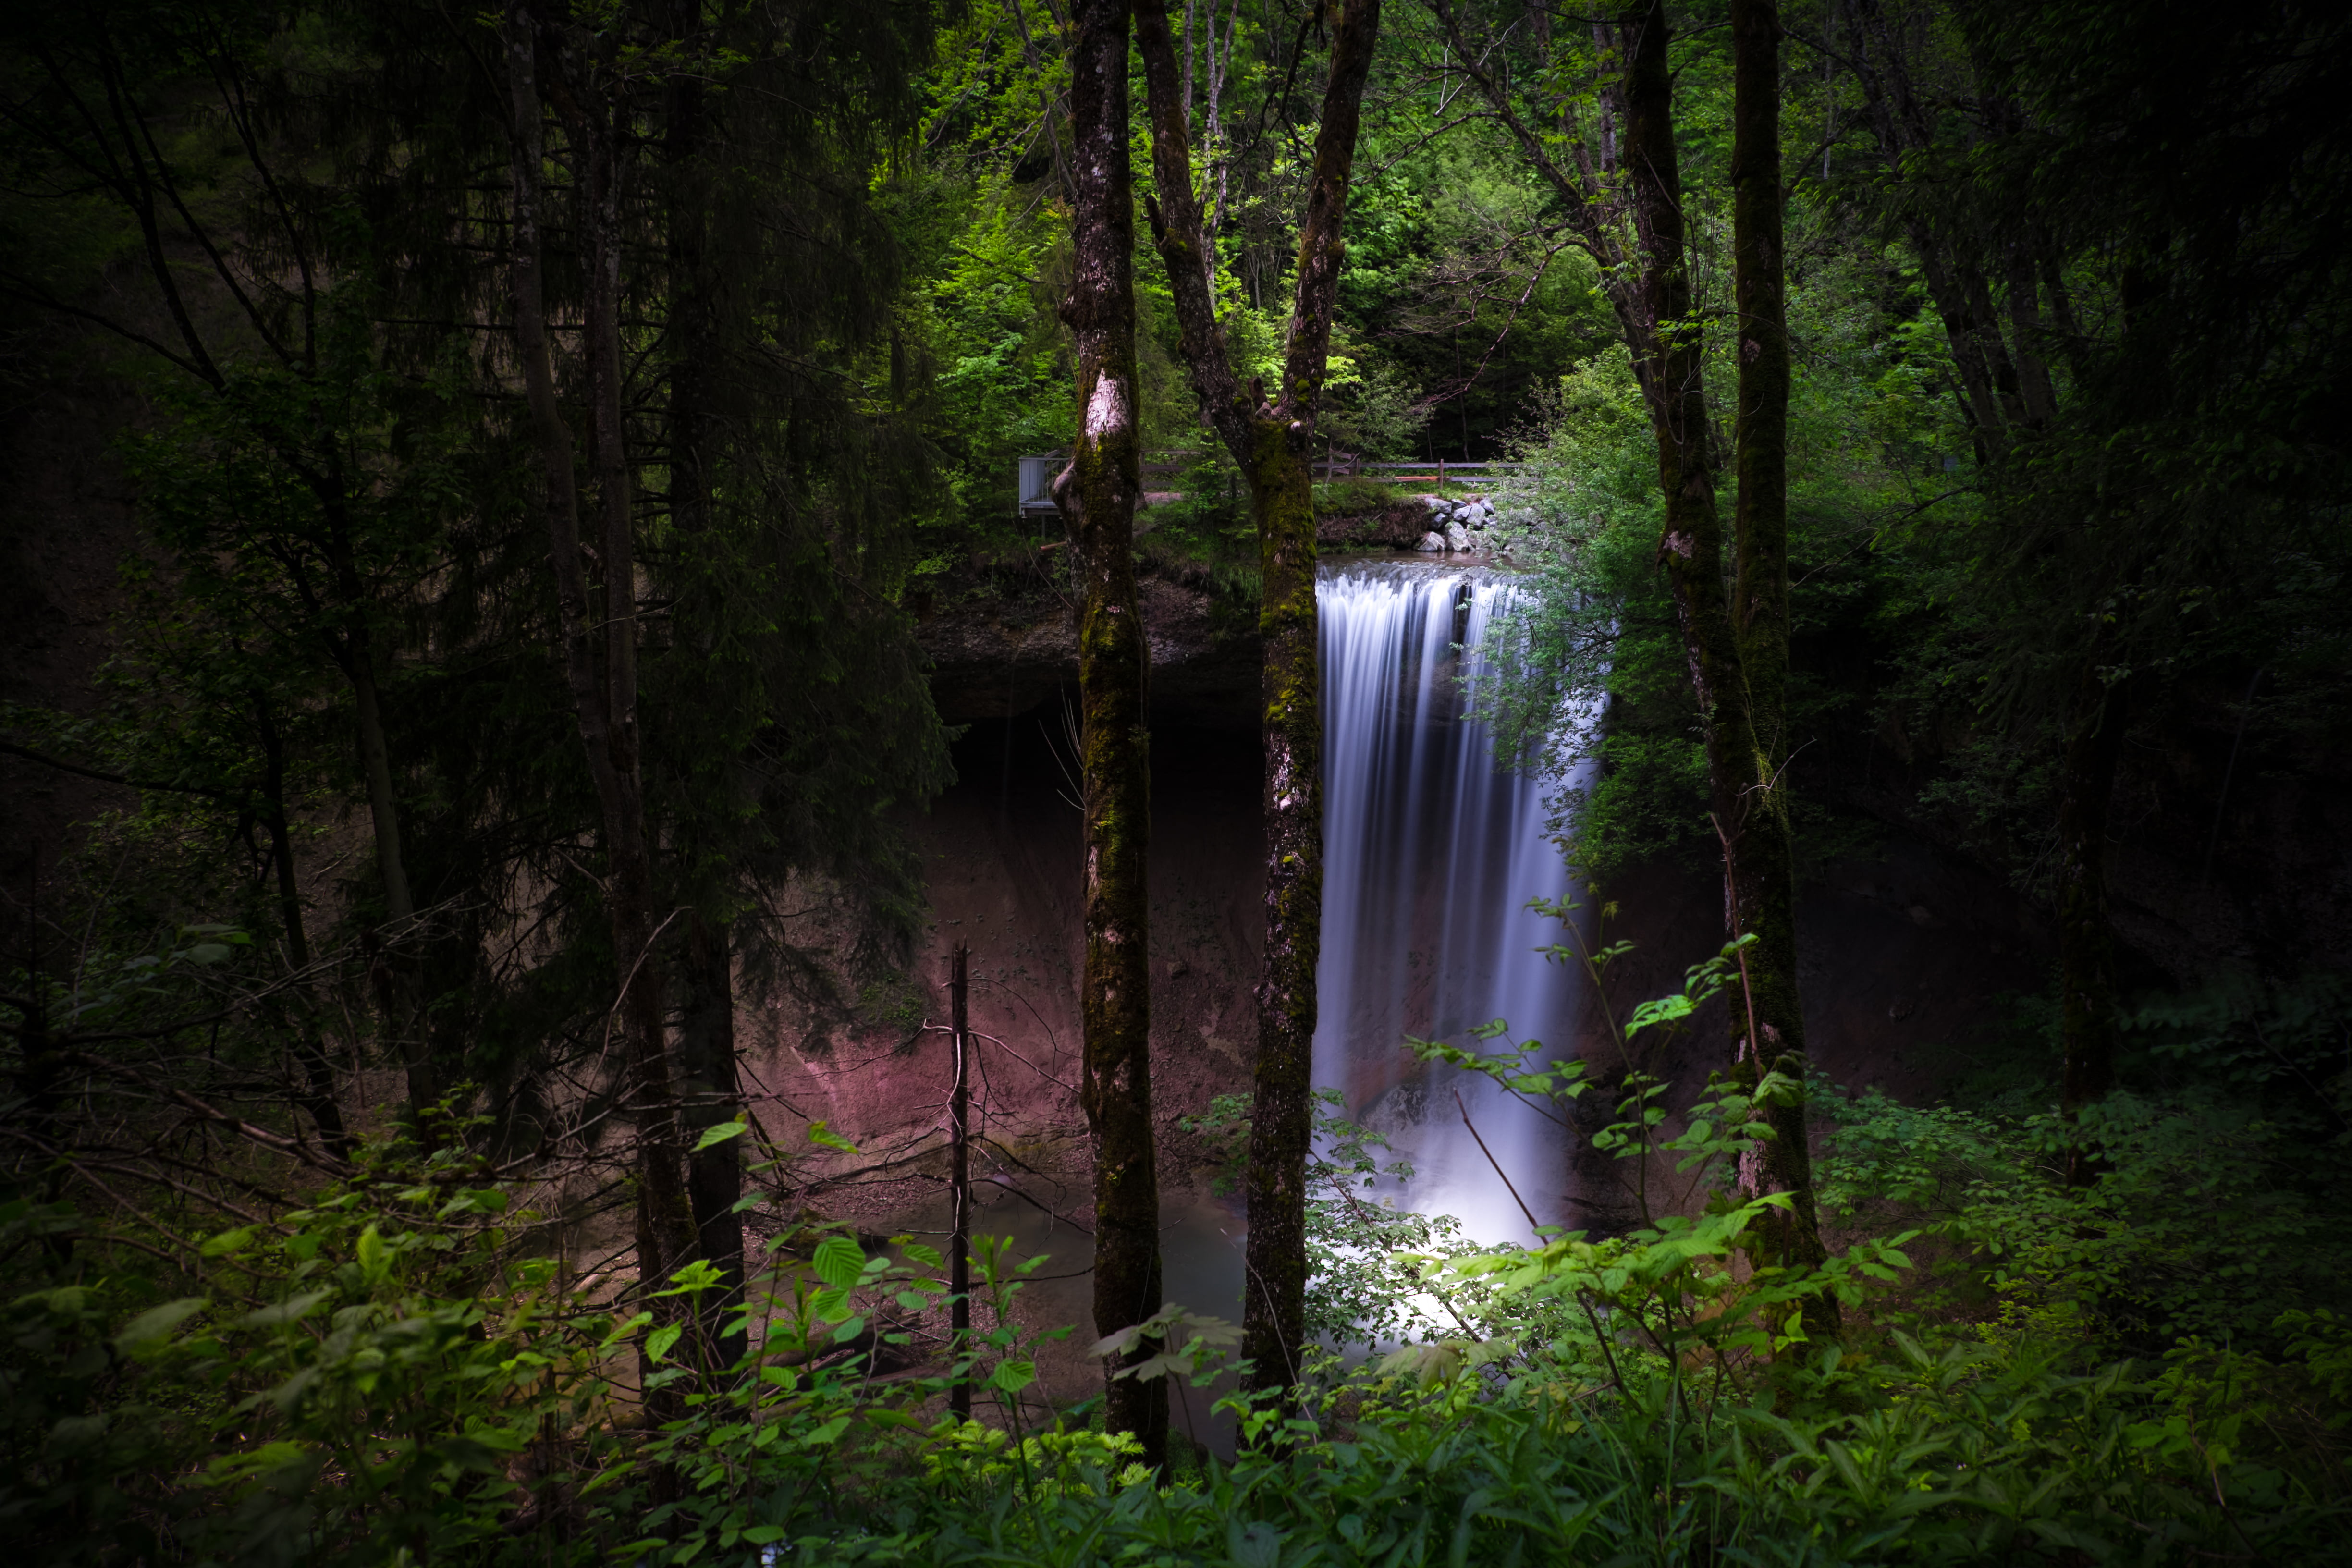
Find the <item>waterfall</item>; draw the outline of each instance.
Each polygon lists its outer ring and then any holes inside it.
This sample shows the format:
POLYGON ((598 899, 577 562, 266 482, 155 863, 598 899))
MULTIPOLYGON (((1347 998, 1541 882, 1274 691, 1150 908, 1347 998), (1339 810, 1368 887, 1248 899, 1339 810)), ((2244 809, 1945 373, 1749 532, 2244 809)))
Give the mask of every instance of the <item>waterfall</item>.
POLYGON ((1325 865, 1314 1082, 1343 1091, 1348 1115, 1386 1136, 1416 1173, 1395 1197, 1403 1207, 1457 1215, 1471 1238, 1491 1244, 1534 1239, 1518 1205, 1465 1126, 1462 1108, 1539 1223, 1563 1221, 1568 1168, 1565 1135, 1480 1074, 1419 1065, 1402 1043, 1408 1034, 1476 1048, 1470 1028, 1504 1017, 1515 1043, 1536 1038, 1567 1055, 1579 975, 1535 952, 1561 939, 1559 924, 1526 910, 1529 899, 1562 897, 1569 874, 1545 832, 1547 795, 1561 781, 1496 771, 1487 728, 1466 712, 1462 674, 1474 673, 1487 627, 1518 594, 1507 576, 1478 568, 1390 563, 1326 563, 1318 581, 1324 731, 1325 865))

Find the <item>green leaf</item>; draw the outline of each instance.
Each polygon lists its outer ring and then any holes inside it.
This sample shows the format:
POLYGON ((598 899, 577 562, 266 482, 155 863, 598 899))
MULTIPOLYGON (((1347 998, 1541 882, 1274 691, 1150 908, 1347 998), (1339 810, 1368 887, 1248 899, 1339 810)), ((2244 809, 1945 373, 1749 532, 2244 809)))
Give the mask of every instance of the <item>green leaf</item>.
POLYGON ((800 1440, 803 1446, 814 1447, 827 1446, 836 1440, 847 1427, 850 1418, 845 1415, 830 1419, 810 1432, 800 1440))
POLYGON ((827 1237, 816 1246, 812 1259, 812 1266, 819 1278, 828 1285, 839 1289, 856 1284, 863 1277, 866 1259, 863 1250, 854 1239, 837 1234, 827 1237))
POLYGON ((382 1279, 390 1271, 390 1254, 376 1226, 371 1224, 362 1232, 357 1244, 357 1257, 363 1277, 372 1283, 382 1279))
POLYGON ((1034 1363, 1031 1362, 1008 1360, 998 1364, 988 1380, 990 1385, 1009 1395, 1019 1394, 1036 1381, 1034 1363))
POLYGON ((241 1321, 245 1327, 275 1327, 297 1321, 331 1295, 331 1290, 320 1289, 296 1296, 249 1313, 241 1321))
POLYGON ((254 1233, 252 1227, 241 1227, 213 1236, 202 1244, 200 1250, 205 1257, 219 1257, 232 1254, 250 1243, 254 1233))
POLYGON ((160 1343, 182 1322, 210 1304, 207 1298, 184 1298, 158 1306, 142 1314, 122 1329, 116 1337, 116 1345, 125 1355, 139 1356, 161 1348, 160 1343))
POLYGON ((812 1122, 807 1131, 808 1139, 815 1144, 845 1152, 855 1153, 858 1151, 854 1143, 829 1130, 826 1121, 821 1119, 812 1122))
POLYGON ((730 1121, 713 1126, 704 1131, 691 1152, 698 1152, 739 1137, 748 1131, 747 1123, 740 1121, 730 1121))
POLYGON ((1695 1011, 1695 1005, 1688 995, 1675 994, 1643 1003, 1635 1009, 1625 1027, 1625 1035, 1630 1036, 1652 1026, 1673 1023, 1688 1016, 1695 1011))
POLYGON ((653 1361, 663 1361, 683 1335, 683 1325, 672 1324, 655 1331, 646 1341, 646 1353, 653 1361))

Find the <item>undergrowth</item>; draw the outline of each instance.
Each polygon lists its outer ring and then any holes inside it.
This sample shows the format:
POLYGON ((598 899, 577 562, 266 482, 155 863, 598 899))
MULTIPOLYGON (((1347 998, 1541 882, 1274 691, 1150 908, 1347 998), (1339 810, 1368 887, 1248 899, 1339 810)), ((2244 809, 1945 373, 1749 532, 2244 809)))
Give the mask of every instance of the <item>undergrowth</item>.
MULTIPOLYGON (((1820 1197, 1843 1242, 1822 1270, 1795 1274, 1774 1260, 1781 1194, 1743 1197, 1734 1175, 1770 1097, 1806 1091, 1775 1074, 1746 1092, 1720 1081, 1680 1110, 1639 1065, 1737 973, 1737 943, 1623 1020, 1627 1069, 1603 1079, 1494 1025, 1473 1047, 1414 1042, 1425 1061, 1483 1075, 1554 1115, 1605 1093, 1615 1116, 1596 1142, 1639 1178, 1642 1223, 1614 1237, 1547 1230, 1533 1247, 1474 1248, 1448 1220, 1401 1212, 1370 1195, 1396 1162, 1328 1103, 1314 1174, 1315 1318, 1327 1349, 1286 1396, 1228 1396, 1243 1447, 1230 1461, 1194 1449, 1158 1476, 1087 1406, 1055 1412, 1036 1399, 1037 1336, 1014 1310, 1029 1270, 992 1240, 975 1247, 973 1331, 944 1340, 945 1260, 908 1237, 880 1248, 808 1215, 785 1227, 744 1289, 699 1263, 646 1292, 572 1274, 522 1185, 461 1148, 381 1142, 297 1206, 206 1232, 186 1213, 78 1207, 55 1192, 22 1191, 0 1211, 0 1253, 11 1284, 0 1394, 0 1528, 27 1563, 1176 1563, 1291 1564, 2344 1562, 2352 1330, 2328 1302, 2334 1226, 2320 1219, 2326 1116, 2265 1121, 2259 1100, 2119 1094, 2097 1110, 2107 1174, 2085 1192, 2054 1180, 2051 1124, 1812 1089, 1829 1121, 1820 1197), (1838 1338, 1807 1334, 1825 1300, 1844 1316, 1838 1338), (950 1383, 970 1388, 977 1420, 946 1414, 950 1383)), ((1176 1305, 1094 1350, 1154 1349, 1127 1374, 1209 1382, 1229 1370, 1234 1328, 1176 1305)), ((1247 1102, 1223 1100, 1192 1125, 1215 1146, 1245 1140, 1247 1102)), ((2209 1026, 2178 1010, 2143 1026, 2176 1043, 2209 1026)), ((1559 953, 1602 971, 1624 948, 1559 953)))

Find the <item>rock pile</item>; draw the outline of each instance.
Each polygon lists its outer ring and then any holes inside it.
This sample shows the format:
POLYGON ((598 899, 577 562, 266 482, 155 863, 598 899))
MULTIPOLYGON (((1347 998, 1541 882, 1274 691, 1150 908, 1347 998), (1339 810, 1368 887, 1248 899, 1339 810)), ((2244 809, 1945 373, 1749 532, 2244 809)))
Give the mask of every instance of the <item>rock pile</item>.
POLYGON ((1433 495, 1423 498, 1428 509, 1431 530, 1423 534, 1415 548, 1423 552, 1461 552, 1486 547, 1490 542, 1481 537, 1496 521, 1495 503, 1486 497, 1468 498, 1457 501, 1433 495))

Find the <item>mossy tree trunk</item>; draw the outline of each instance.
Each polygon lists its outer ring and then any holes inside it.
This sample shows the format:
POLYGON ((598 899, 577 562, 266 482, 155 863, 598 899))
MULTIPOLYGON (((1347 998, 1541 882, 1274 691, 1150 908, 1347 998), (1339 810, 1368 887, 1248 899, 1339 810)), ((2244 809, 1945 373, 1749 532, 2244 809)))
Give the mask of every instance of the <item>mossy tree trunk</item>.
MULTIPOLYGON (((1105 1337, 1150 1318, 1161 1306, 1159 1210, 1149 1047, 1148 868, 1150 814, 1147 689, 1149 652, 1139 617, 1132 530, 1140 485, 1127 71, 1129 30, 1127 0, 1077 0, 1070 62, 1074 256, 1072 285, 1061 310, 1076 339, 1081 416, 1071 461, 1054 484, 1085 579, 1079 637, 1084 852, 1083 1103, 1094 1145, 1096 1240, 1092 1304, 1097 1331, 1105 1337)), ((1107 1428, 1139 1438, 1145 1464, 1164 1465, 1169 1406, 1165 1379, 1111 1378, 1107 1386, 1107 1428)), ((1148 1359, 1154 1348, 1139 1342, 1121 1364, 1148 1359)))
MULTIPOLYGON (((1718 790, 1718 819, 1736 838, 1738 869, 1727 865, 1735 931, 1757 933, 1749 968, 1759 1040, 1747 1040, 1736 1073, 1751 1086, 1774 1067, 1801 1088, 1805 1080, 1803 1021, 1797 981, 1792 837, 1786 771, 1791 749, 1786 699, 1790 658, 1787 443, 1790 363, 1785 307, 1784 205, 1780 126, 1780 21, 1773 0, 1732 0, 1734 58, 1734 267, 1738 374, 1736 546, 1730 615, 1746 691, 1748 750, 1737 775, 1744 812, 1727 817, 1718 790)), ((1801 1094, 1770 1100, 1764 1115, 1774 1134, 1748 1163, 1747 1191, 1793 1193, 1796 1205, 1776 1218, 1779 1261, 1811 1264, 1822 1258, 1811 1174, 1805 1107, 1801 1094)))
MULTIPOLYGON (((1701 332, 1694 309, 1673 110, 1668 26, 1662 0, 1624 5, 1595 33, 1601 50, 1597 90, 1585 109, 1555 94, 1556 125, 1518 95, 1507 57, 1471 39, 1452 0, 1431 0, 1454 57, 1522 155, 1559 197, 1577 243, 1597 262, 1652 421, 1665 519, 1658 554, 1675 599, 1708 760, 1712 811, 1723 847, 1727 933, 1755 935, 1746 974, 1754 997, 1754 1042, 1745 1005, 1732 1009, 1737 1070, 1751 1081, 1774 1066, 1802 1084, 1804 1039, 1796 974, 1785 708, 1788 654, 1785 450, 1789 365, 1783 304, 1778 110, 1778 19, 1769 5, 1741 5, 1735 24, 1735 269, 1741 334, 1738 584, 1727 592, 1716 451, 1706 408, 1701 332)), ((1801 1266, 1822 1258, 1799 1100, 1772 1107, 1773 1145, 1748 1163, 1755 1186, 1795 1193, 1795 1208, 1777 1240, 1780 1256, 1801 1266)))
POLYGON ((1156 197, 1146 203, 1181 324, 1180 347, 1205 418, 1248 477, 1261 548, 1266 894, 1252 1134, 1245 1185, 1249 1213, 1243 1350, 1259 1386, 1282 1388, 1297 1382, 1304 1337, 1306 1160, 1311 1135, 1311 1079, 1322 870, 1320 723, 1312 450, 1344 249, 1342 226, 1361 107, 1380 19, 1377 0, 1345 0, 1329 7, 1331 58, 1300 232, 1296 289, 1281 387, 1239 384, 1218 318, 1200 199, 1193 187, 1180 66, 1162 0, 1134 0, 1152 132, 1156 197))

